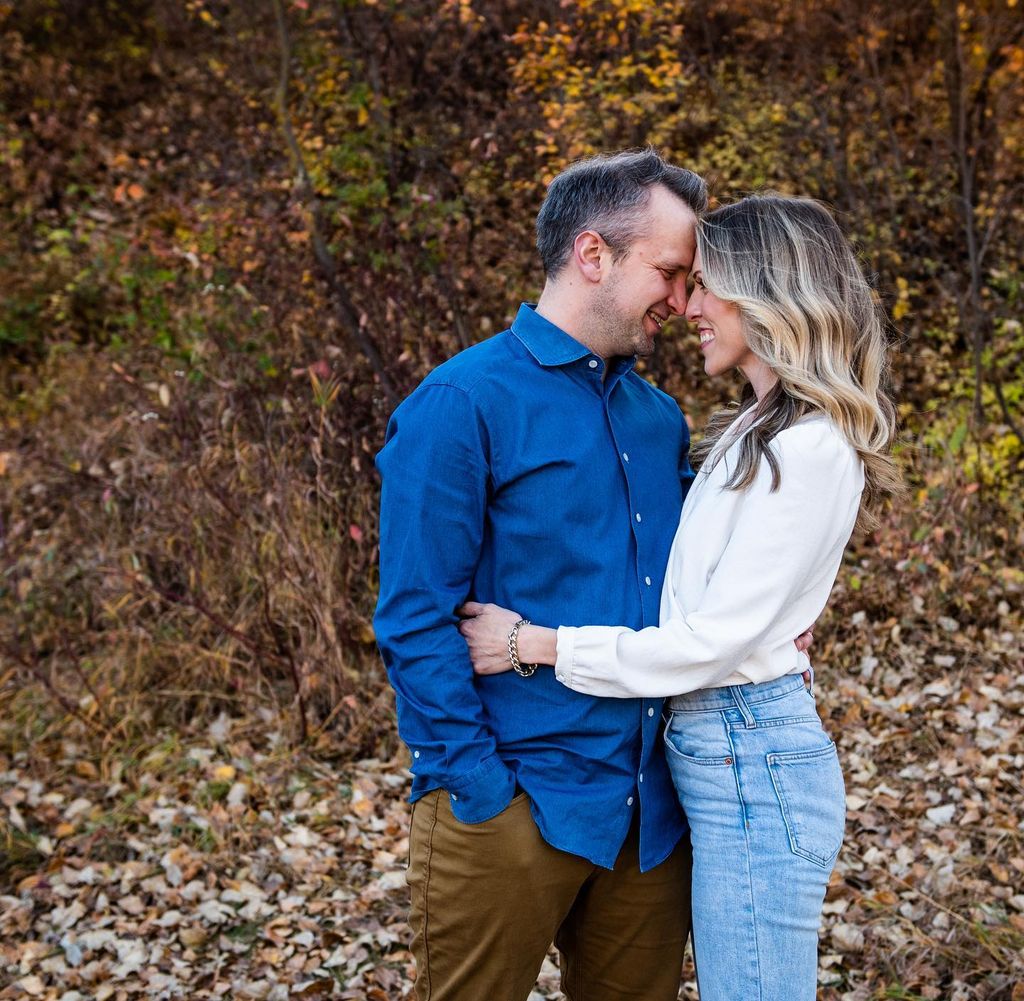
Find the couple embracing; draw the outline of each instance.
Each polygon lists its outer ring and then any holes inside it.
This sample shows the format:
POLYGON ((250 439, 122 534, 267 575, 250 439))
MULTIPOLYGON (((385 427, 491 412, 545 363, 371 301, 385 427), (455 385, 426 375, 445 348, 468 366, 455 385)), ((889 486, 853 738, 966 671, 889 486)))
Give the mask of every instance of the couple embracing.
POLYGON ((889 451, 895 416, 884 390, 886 349, 881 316, 848 243, 830 214, 816 201, 770 195, 751 197, 709 212, 703 179, 645 149, 580 161, 553 180, 537 219, 537 243, 547 280, 537 305, 522 305, 510 329, 452 358, 431 373, 393 415, 377 465, 382 475, 380 589, 375 630, 396 695, 399 732, 411 755, 413 812, 408 876, 419 1001, 526 1001, 551 942, 560 951, 562 990, 571 1001, 676 1001, 685 941, 692 931, 701 1001, 805 1001, 816 996, 817 932, 825 890, 844 834, 844 787, 836 750, 817 717, 804 635, 825 606, 851 533, 898 484, 889 451), (637 358, 649 354, 666 319, 688 318, 709 377, 739 369, 747 381, 741 402, 713 417, 693 454, 680 406, 633 371, 637 358))

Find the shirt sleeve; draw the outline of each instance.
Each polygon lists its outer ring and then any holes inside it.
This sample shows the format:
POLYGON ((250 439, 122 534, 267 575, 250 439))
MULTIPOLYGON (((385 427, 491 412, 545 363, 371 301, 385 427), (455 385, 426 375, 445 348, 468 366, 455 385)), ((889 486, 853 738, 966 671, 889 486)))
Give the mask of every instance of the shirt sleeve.
POLYGON ((496 744, 477 693, 468 648, 458 631, 456 610, 469 596, 482 545, 489 480, 487 429, 465 391, 445 384, 428 384, 415 391, 393 415, 377 465, 383 479, 380 521, 380 595, 374 621, 376 637, 396 698, 399 734, 411 749, 413 773, 450 792, 454 816, 466 823, 482 822, 505 809, 514 792, 514 776, 496 753, 496 744))
MULTIPOLYGON (((558 629, 556 678, 568 687, 587 694, 617 697, 653 697, 680 694, 715 685, 737 670, 756 650, 771 661, 773 678, 789 672, 797 662, 793 639, 812 625, 825 606, 855 520, 863 484, 862 467, 854 452, 830 430, 822 434, 820 428, 789 428, 774 439, 781 469, 781 486, 773 492, 770 466, 763 459, 755 479, 743 496, 739 515, 697 607, 685 613, 673 599, 661 625, 640 630, 604 626, 562 627, 558 629)), ((673 546, 683 546, 678 562, 685 574, 687 534, 680 532, 673 546)))

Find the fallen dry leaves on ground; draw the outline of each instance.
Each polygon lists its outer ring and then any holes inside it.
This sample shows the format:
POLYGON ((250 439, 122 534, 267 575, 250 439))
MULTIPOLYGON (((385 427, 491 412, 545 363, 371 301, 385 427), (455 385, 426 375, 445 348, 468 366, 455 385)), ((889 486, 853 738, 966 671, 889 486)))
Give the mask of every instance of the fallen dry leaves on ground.
POLYGON ((0 774, 0 796, 11 824, 19 830, 47 830, 36 846, 47 859, 0 900, 0 951, 7 985, 0 997, 93 998, 161 997, 282 999, 288 997, 399 998, 407 993, 409 957, 405 940, 404 866, 407 849, 406 773, 395 765, 366 760, 342 773, 307 756, 276 747, 271 731, 260 749, 222 716, 204 735, 168 739, 131 764, 93 763, 70 741, 63 745, 63 782, 40 781, 27 753, 0 774))
MULTIPOLYGON (((234 998, 279 1001, 293 997, 400 999, 412 996, 406 923, 407 773, 401 761, 366 760, 342 765, 286 746, 268 713, 262 720, 221 718, 192 732, 157 734, 131 754, 71 738, 0 757, 0 811, 7 848, 0 900, 0 999, 234 998)), ((1024 682, 1019 631, 967 637, 953 620, 941 623, 932 648, 904 646, 890 625, 856 620, 843 641, 822 646, 825 659, 860 650, 860 667, 831 682, 827 670, 819 672, 823 710, 841 747, 848 785, 848 834, 826 903, 819 978, 821 999, 852 1001, 880 998, 1024 1000, 1024 682), (983 638, 987 661, 961 656, 983 638)), ((533 999, 557 998, 557 968, 548 960, 533 999)), ((696 998, 689 968, 679 997, 696 998)))

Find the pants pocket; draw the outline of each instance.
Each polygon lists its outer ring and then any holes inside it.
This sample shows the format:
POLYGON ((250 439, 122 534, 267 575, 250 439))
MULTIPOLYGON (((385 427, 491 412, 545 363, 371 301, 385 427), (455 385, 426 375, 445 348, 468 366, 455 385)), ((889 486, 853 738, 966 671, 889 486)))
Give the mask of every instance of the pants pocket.
POLYGON ((669 762, 675 759, 697 766, 708 767, 728 767, 733 764, 732 751, 724 724, 710 725, 705 721, 693 722, 684 721, 680 713, 671 713, 667 721, 663 734, 664 747, 670 752, 669 762))
POLYGON ((816 750, 770 753, 765 757, 784 820, 793 853, 825 868, 831 868, 842 844, 845 822, 845 788, 835 743, 831 742, 826 746, 816 750))

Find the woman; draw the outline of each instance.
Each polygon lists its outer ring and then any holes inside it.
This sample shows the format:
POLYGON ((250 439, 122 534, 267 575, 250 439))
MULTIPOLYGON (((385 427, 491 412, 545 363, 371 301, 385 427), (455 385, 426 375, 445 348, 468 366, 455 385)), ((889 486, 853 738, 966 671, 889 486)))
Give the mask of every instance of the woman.
POLYGON ((700 224, 688 317, 697 327, 708 376, 739 368, 748 381, 740 406, 714 416, 694 457, 703 464, 684 506, 669 559, 658 626, 640 630, 603 626, 544 628, 523 622, 517 613, 490 605, 466 604, 462 627, 478 673, 489 674, 533 664, 554 666, 557 679, 576 691, 605 697, 670 696, 665 742, 673 780, 692 829, 694 941, 702 1001, 799 1001, 816 995, 817 932, 826 886, 842 841, 845 813, 844 786, 835 748, 823 729, 804 675, 807 662, 791 640, 810 626, 824 608, 855 524, 870 525, 879 502, 899 486, 890 451, 895 412, 883 389, 887 358, 882 319, 849 245, 829 213, 817 202, 766 194, 712 211, 700 224))

